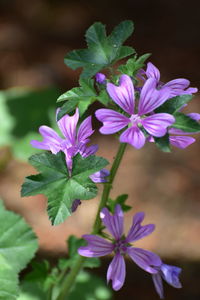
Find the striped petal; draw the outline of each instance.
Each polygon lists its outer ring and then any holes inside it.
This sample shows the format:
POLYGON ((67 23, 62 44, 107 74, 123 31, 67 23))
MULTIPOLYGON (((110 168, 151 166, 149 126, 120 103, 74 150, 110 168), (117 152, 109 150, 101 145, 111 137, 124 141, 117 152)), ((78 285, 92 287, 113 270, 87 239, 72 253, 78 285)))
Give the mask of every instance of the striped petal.
POLYGON ((103 134, 110 134, 115 133, 119 131, 130 123, 130 119, 125 116, 113 110, 107 109, 100 109, 96 111, 95 114, 98 120, 100 120, 103 124, 104 125, 100 128, 100 132, 103 134))
POLYGON ((167 127, 171 126, 175 121, 175 119, 172 115, 165 113, 157 113, 159 114, 154 114, 141 120, 141 122, 146 131, 151 135, 157 137, 161 137, 165 135, 167 131, 167 127))
POLYGON ((83 235, 83 237, 88 243, 88 245, 87 246, 83 246, 78 249, 78 253, 82 256, 89 257, 99 257, 104 256, 109 254, 113 251, 114 247, 114 244, 110 243, 104 239, 98 236, 94 235, 83 235))
POLYGON ((114 256, 114 257, 110 264, 108 268, 107 275, 107 281, 108 283, 111 279, 112 281, 112 288, 116 291, 118 291, 123 286, 125 279, 126 271, 125 262, 123 256, 118 253, 114 256))
POLYGON ((120 136, 120 142, 124 143, 128 143, 137 149, 139 149, 143 147, 145 143, 146 138, 145 137, 142 131, 136 126, 132 126, 124 131, 120 136))
POLYGON ((67 142, 68 146, 72 146, 75 145, 76 139, 76 129, 79 117, 79 112, 77 107, 75 114, 72 116, 66 115, 61 118, 57 123, 62 133, 66 139, 66 144, 67 142))
POLYGON ((114 214, 112 216, 109 212, 107 208, 104 208, 101 210, 100 217, 103 223, 116 240, 120 239, 123 233, 123 212, 120 205, 116 205, 114 214))
POLYGON ((132 226, 131 227, 126 238, 126 241, 129 243, 134 242, 147 236, 153 232, 155 228, 155 226, 154 224, 150 224, 143 226, 141 224, 144 218, 144 213, 142 212, 138 212, 133 218, 132 226))
POLYGON ((127 74, 126 76, 125 74, 121 76, 119 82, 119 86, 113 85, 115 84, 109 83, 107 85, 107 91, 109 95, 117 105, 118 105, 125 111, 130 115, 134 113, 135 98, 134 93, 134 87, 131 79, 127 74))
POLYGON ((162 263, 158 255, 155 254, 149 251, 139 248, 132 247, 128 247, 127 249, 127 253, 131 258, 139 267, 152 274, 157 273, 157 267, 161 266, 161 262, 162 263))

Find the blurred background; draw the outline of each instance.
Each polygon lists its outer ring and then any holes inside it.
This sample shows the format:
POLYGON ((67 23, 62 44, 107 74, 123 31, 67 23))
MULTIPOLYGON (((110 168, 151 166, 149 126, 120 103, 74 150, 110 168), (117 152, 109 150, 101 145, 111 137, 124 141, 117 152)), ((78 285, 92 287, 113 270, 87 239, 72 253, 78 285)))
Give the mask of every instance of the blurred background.
MULTIPOLYGON (((55 126, 54 116, 57 98, 62 93, 76 86, 80 70, 73 71, 64 65, 63 60, 66 53, 72 50, 85 47, 84 34, 87 28, 96 21, 106 24, 108 33, 121 21, 127 19, 134 20, 136 30, 127 43, 134 47, 139 55, 146 53, 152 53, 150 60, 160 69, 163 82, 182 77, 189 79, 192 87, 200 87, 199 59, 200 45, 200 34, 199 1, 171 0, 138 1, 130 0, 119 1, 107 0, 96 1, 38 0, 31 1, 21 0, 0 0, 0 7, 0 141, 0 196, 9 208, 23 215, 37 233, 40 243, 40 255, 46 257, 58 257, 66 254, 66 239, 69 234, 81 235, 90 231, 99 198, 84 202, 73 215, 62 225, 52 227, 46 214, 46 200, 42 195, 26 198, 20 198, 20 186, 26 176, 36 171, 26 163, 28 156, 37 151, 29 146, 30 139, 38 139, 38 127, 45 124, 55 126)), ((174 149, 172 154, 161 153, 154 145, 147 145, 138 152, 129 146, 117 176, 112 194, 113 198, 124 193, 129 194, 128 203, 133 205, 133 210, 127 213, 126 226, 130 225, 133 213, 144 210, 146 214, 146 223, 156 223, 156 229, 152 235, 137 243, 137 245, 158 253, 166 262, 183 267, 182 283, 183 289, 178 291, 166 286, 166 299, 200 300, 200 290, 199 285, 200 273, 200 193, 199 176, 200 172, 199 137, 195 143, 184 150, 174 149)), ((158 299, 154 291, 150 277, 127 260, 127 270, 128 274, 124 288, 114 295, 114 299, 122 299, 125 295, 127 299, 158 299)), ((117 143, 115 138, 100 136, 97 131, 92 141, 99 144, 99 155, 106 157, 111 163, 116 151, 117 143)), ((197 95, 188 108, 187 112, 200 112, 200 97, 197 95)), ((106 259, 98 272, 105 276, 108 261, 106 259)))

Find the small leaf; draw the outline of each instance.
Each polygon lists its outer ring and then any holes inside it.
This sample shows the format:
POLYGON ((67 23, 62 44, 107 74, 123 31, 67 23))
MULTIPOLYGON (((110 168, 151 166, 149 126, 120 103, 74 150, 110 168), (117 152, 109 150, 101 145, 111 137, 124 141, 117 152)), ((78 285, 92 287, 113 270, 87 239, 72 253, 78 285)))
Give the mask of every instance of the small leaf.
POLYGON ((114 213, 115 209, 115 206, 118 204, 120 204, 123 211, 125 212, 129 211, 132 207, 128 205, 125 204, 127 203, 125 203, 128 198, 128 195, 126 194, 121 194, 123 195, 119 195, 115 200, 109 199, 108 200, 107 208, 109 209, 111 213, 114 213))
POLYGON ((158 148, 164 152, 171 152, 171 150, 169 138, 169 134, 167 134, 164 136, 159 138, 155 137, 154 136, 155 143, 158 148))
POLYGON ((144 62, 149 58, 150 54, 145 54, 137 58, 137 55, 136 55, 132 58, 129 59, 125 65, 118 66, 120 67, 118 69, 122 74, 126 74, 130 76, 134 76, 137 72, 139 70, 144 66, 144 62))
POLYGON ((64 114, 72 112, 77 106, 79 109, 79 114, 82 115, 87 110, 88 106, 92 104, 96 99, 97 95, 96 91, 94 87, 94 80, 92 79, 80 79, 79 84, 80 82, 80 87, 77 87, 70 90, 63 94, 58 98, 57 102, 68 100, 62 107, 59 113, 58 114, 58 119, 65 115, 64 114))
POLYGON ((176 112, 174 115, 174 116, 176 120, 172 127, 180 129, 186 132, 192 133, 193 132, 200 132, 200 124, 196 121, 195 120, 190 118, 190 117, 183 114, 179 112, 176 112))
POLYGON ((187 95, 182 95, 174 97, 168 100, 162 105, 156 109, 156 112, 161 113, 166 113, 173 114, 178 112, 184 105, 190 101, 193 97, 192 95, 186 94, 187 95))
POLYGON ((88 49, 75 50, 67 54, 64 61, 66 65, 74 69, 81 67, 84 69, 81 75, 82 78, 86 78, 91 77, 101 70, 109 66, 118 60, 134 53, 134 48, 122 46, 122 43, 129 37, 133 30, 133 23, 130 21, 124 21, 119 24, 107 38, 106 33, 105 26, 99 22, 95 23, 91 26, 89 28, 86 33, 86 40, 88 47, 88 49))
POLYGON ((66 218, 71 215, 71 210, 72 204, 75 199, 87 200, 95 197, 97 193, 97 186, 90 180, 89 176, 105 167, 108 163, 105 159, 93 155, 83 159, 78 153, 73 159, 73 167, 71 177, 69 175, 66 164, 64 153, 60 152, 58 154, 54 155, 50 153, 41 153, 32 156, 29 161, 37 170, 41 172, 40 174, 30 176, 26 178, 21 191, 22 196, 26 196, 40 194, 45 194, 48 199, 48 214, 53 225, 57 225, 65 221, 66 218))
POLYGON ((61 108, 60 108, 57 116, 57 120, 60 120, 65 114, 69 114, 75 110, 78 104, 78 100, 77 99, 75 100, 71 99, 73 100, 68 100, 67 102, 63 104, 61 108))
POLYGON ((110 98, 106 90, 104 89, 103 91, 102 89, 97 97, 97 100, 103 104, 105 106, 107 106, 109 104, 110 100, 110 98))

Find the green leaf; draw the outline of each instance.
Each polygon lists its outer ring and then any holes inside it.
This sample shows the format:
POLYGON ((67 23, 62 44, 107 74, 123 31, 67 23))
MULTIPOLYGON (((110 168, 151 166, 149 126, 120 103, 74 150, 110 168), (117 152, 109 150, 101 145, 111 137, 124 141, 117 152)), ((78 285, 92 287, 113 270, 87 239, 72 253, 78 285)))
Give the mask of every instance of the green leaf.
POLYGON ((154 137, 155 143, 158 148, 164 152, 171 152, 171 150, 169 138, 169 134, 166 134, 166 135, 160 138, 154 137))
MULTIPOLYGON (((112 300, 112 293, 110 289, 103 280, 94 274, 90 274, 82 270, 77 277, 74 286, 69 295, 66 296, 65 300, 79 300, 77 299, 84 300, 112 300)), ((21 286, 21 290, 20 297, 16 300, 44 300, 49 299, 46 293, 42 289, 36 282, 30 282, 24 281, 21 286)), ((52 294, 52 299, 57 299, 60 288, 59 286, 55 286, 52 294)))
POLYGON ((32 230, 25 222, 21 217, 12 212, 5 209, 2 202, 0 200, 0 219, 2 220, 0 230, 0 299, 5 300, 15 300, 19 292, 18 287, 18 274, 27 264, 31 260, 35 253, 38 247, 37 240, 35 235, 32 230))
POLYGON ((162 105, 156 109, 156 112, 161 113, 166 113, 173 114, 177 112, 182 108, 184 104, 188 103, 193 97, 192 95, 187 94, 185 95, 177 96, 172 98, 168 100, 162 105))
POLYGON ((57 225, 65 221, 66 218, 71 215, 71 208, 72 204, 75 199, 87 200, 95 197, 97 193, 97 187, 90 179, 88 176, 100 170, 108 164, 108 161, 103 158, 92 155, 86 158, 82 158, 78 153, 73 159, 73 167, 71 177, 69 175, 66 164, 64 153, 60 152, 56 155, 49 153, 41 153, 32 156, 29 161, 37 170, 41 172, 40 174, 30 176, 26 178, 21 191, 22 196, 27 196, 39 194, 45 194, 48 198, 48 215, 53 225, 57 225))
POLYGON ((0 299, 3 300, 15 300, 19 292, 18 283, 18 277, 16 272, 14 272, 8 261, 0 254, 0 299))
POLYGON ((128 205, 126 205, 126 200, 128 199, 128 195, 126 194, 121 194, 123 195, 119 195, 115 200, 113 200, 109 198, 108 201, 107 208, 111 211, 109 212, 114 213, 115 209, 115 206, 118 204, 120 204, 123 211, 125 212, 129 211, 132 207, 128 205))
POLYGON ((65 114, 70 112, 74 110, 76 106, 78 106, 80 115, 84 115, 82 114, 87 110, 88 106, 92 104, 96 99, 97 95, 96 91, 94 87, 94 80, 92 79, 80 79, 79 83, 81 87, 76 87, 70 90, 63 94, 58 98, 57 102, 68 100, 61 109, 58 115, 59 120, 64 114, 65 114))
POLYGON ((150 54, 145 54, 137 58, 137 55, 136 55, 132 58, 129 59, 125 65, 123 65, 119 66, 118 70, 123 74, 128 74, 126 75, 132 76, 136 74, 138 70, 142 68, 144 66, 144 62, 149 58, 150 54))
POLYGON ((121 22, 117 27, 116 26, 110 36, 107 37, 106 34, 105 26, 99 22, 95 23, 87 30, 86 35, 86 40, 88 47, 88 49, 75 50, 67 54, 64 61, 66 65, 73 69, 76 69, 82 66, 83 70, 81 77, 88 78, 86 77, 91 77, 96 74, 100 70, 109 66, 118 60, 134 53, 134 49, 130 47, 122 46, 123 42, 132 34, 133 30, 133 23, 130 21, 121 22))
POLYGON ((0 219, 5 221, 1 222, 0 231, 0 252, 7 260, 12 267, 15 272, 21 271, 33 257, 38 247, 37 240, 35 235, 31 229, 25 222, 22 217, 12 212, 5 210, 5 209, 0 201, 0 219))
POLYGON ((75 100, 71 99, 73 100, 68 100, 67 102, 62 105, 59 111, 57 117, 59 121, 65 114, 69 114, 75 110, 78 104, 78 100, 77 99, 75 100))
POLYGON ((196 121, 195 120, 190 118, 190 117, 183 114, 179 112, 176 112, 174 115, 175 119, 176 119, 175 123, 173 123, 172 127, 175 128, 180 129, 186 132, 200 132, 200 124, 196 121))
POLYGON ((100 102, 105 106, 107 106, 109 103, 111 101, 109 96, 106 90, 104 89, 103 91, 102 89, 97 97, 97 100, 100 102))

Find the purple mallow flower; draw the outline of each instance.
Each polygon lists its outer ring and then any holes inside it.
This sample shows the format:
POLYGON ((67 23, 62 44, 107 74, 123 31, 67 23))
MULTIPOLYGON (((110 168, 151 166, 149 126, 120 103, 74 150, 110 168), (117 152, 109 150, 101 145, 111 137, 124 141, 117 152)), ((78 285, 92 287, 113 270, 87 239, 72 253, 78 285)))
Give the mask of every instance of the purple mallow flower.
POLYGON ((102 73, 96 73, 95 78, 96 82, 100 84, 105 84, 106 82, 106 76, 102 73))
POLYGON ((153 224, 150 224, 142 226, 141 224, 144 218, 144 213, 142 212, 137 213, 133 218, 133 222, 126 238, 123 233, 123 212, 120 205, 116 205, 114 215, 110 214, 107 208, 102 208, 100 215, 101 219, 107 230, 111 233, 113 237, 112 241, 108 241, 101 237, 96 235, 84 235, 83 237, 88 243, 88 245, 79 248, 78 251, 79 254, 86 257, 99 257, 111 254, 113 251, 115 255, 108 268, 107 275, 107 281, 112 280, 112 286, 114 290, 119 290, 123 286, 126 272, 125 268, 125 264, 124 255, 128 254, 130 257, 139 267, 152 274, 157 274, 162 262, 159 257, 155 254, 149 251, 131 246, 130 243, 134 242, 150 234, 154 231, 155 227, 153 224))
POLYGON ((43 136, 43 141, 41 142, 34 140, 31 141, 31 145, 36 148, 50 151, 54 154, 56 154, 60 151, 64 151, 66 158, 66 162, 70 172, 72 168, 72 159, 78 152, 84 157, 86 157, 93 154, 97 151, 98 147, 97 145, 93 145, 88 147, 86 145, 91 140, 87 138, 95 131, 92 128, 91 120, 91 116, 87 117, 81 124, 77 131, 77 125, 79 118, 79 112, 77 107, 75 114, 72 116, 66 115, 61 118, 57 123, 60 130, 64 137, 62 138, 51 128, 47 126, 41 126, 39 129, 40 134, 43 136))
POLYGON ((147 67, 146 71, 142 70, 140 70, 138 74, 141 79, 145 81, 146 81, 145 76, 148 78, 146 79, 153 78, 156 80, 158 89, 166 88, 166 87, 170 89, 170 98, 181 95, 186 94, 192 94, 197 92, 199 90, 196 88, 189 87, 190 83, 190 81, 186 79, 182 78, 175 79, 170 81, 166 83, 165 84, 160 81, 160 72, 150 61, 147 65, 147 67))
POLYGON ((129 118, 125 115, 110 109, 100 109, 96 111, 96 117, 104 124, 100 129, 101 134, 113 134, 128 126, 128 127, 120 136, 120 142, 128 143, 138 149, 142 148, 144 146, 146 138, 142 130, 142 126, 146 130, 148 134, 157 137, 161 137, 165 135, 167 131, 167 127, 172 125, 175 121, 174 117, 172 115, 165 113, 153 113, 154 110, 165 102, 169 98, 170 90, 168 87, 158 91, 156 88, 157 83, 155 78, 149 78, 145 83, 141 91, 138 106, 138 112, 135 114, 135 100, 134 87, 131 78, 127 75, 121 75, 119 82, 119 87, 109 82, 107 85, 107 91, 113 101, 129 115, 129 118))
POLYGON ((164 293, 162 279, 164 280, 170 285, 176 288, 181 288, 182 286, 179 280, 179 276, 182 270, 178 267, 169 265, 162 263, 162 264, 159 269, 158 267, 158 271, 156 274, 152 274, 152 277, 154 284, 156 290, 161 299, 165 298, 164 297, 164 293))

